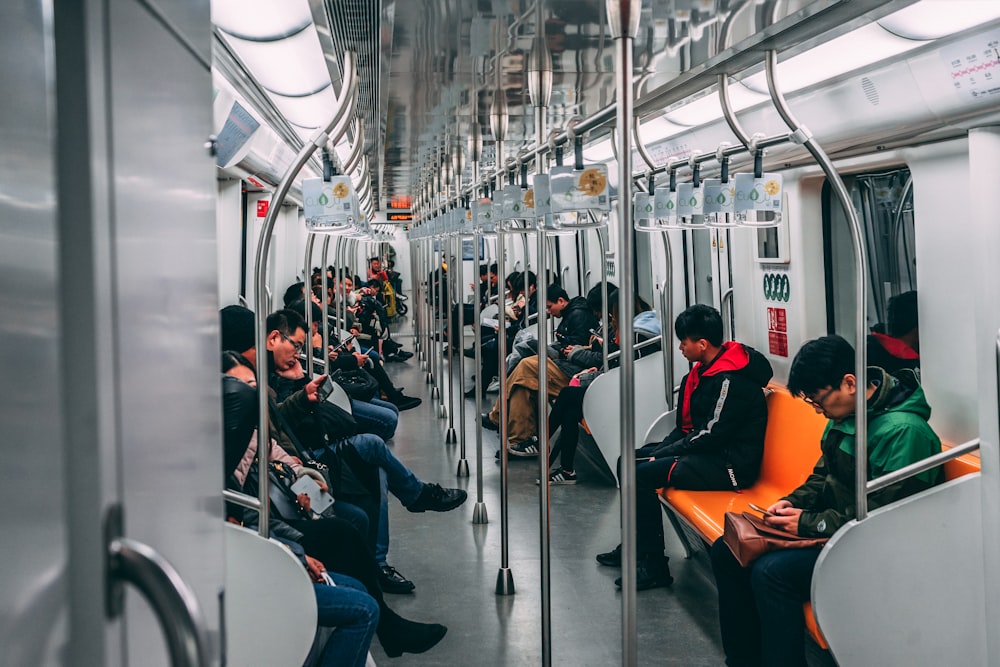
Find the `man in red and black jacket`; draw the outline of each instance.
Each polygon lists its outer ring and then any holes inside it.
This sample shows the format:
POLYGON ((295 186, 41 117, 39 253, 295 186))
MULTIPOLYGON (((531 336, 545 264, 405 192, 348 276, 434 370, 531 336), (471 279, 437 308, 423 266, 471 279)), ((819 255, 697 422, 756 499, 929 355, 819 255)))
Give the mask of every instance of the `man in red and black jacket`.
POLYGON ((867 347, 867 358, 868 366, 877 366, 894 375, 900 370, 909 369, 918 372, 920 367, 917 298, 917 291, 909 291, 893 297, 888 301, 887 316, 887 334, 875 333, 868 336, 867 347))
MULTIPOLYGON (((636 452, 638 590, 669 585, 673 582, 664 552, 663 522, 656 490, 663 487, 697 490, 738 490, 756 483, 762 458, 767 418, 767 407, 763 390, 773 374, 770 364, 759 352, 738 342, 723 342, 723 325, 719 312, 710 306, 698 304, 688 308, 675 319, 675 332, 680 342, 680 351, 693 366, 681 382, 676 427, 662 442, 646 445, 636 452)), ((620 567, 621 545, 614 550, 597 556, 598 563, 620 567)))

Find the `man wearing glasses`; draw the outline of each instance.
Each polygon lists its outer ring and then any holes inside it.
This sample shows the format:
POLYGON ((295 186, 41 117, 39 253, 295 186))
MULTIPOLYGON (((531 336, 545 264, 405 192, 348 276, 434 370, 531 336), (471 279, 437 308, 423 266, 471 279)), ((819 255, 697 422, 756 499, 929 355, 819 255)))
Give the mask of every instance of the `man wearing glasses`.
MULTIPOLYGON (((941 443, 927 422, 931 410, 913 373, 901 372, 895 377, 879 367, 868 366, 866 383, 861 386, 855 374, 855 351, 843 337, 833 335, 806 342, 792 361, 787 389, 829 419, 821 444, 822 454, 806 482, 768 508, 767 524, 801 536, 829 537, 855 516, 855 397, 863 386, 867 399, 869 480, 941 452, 941 443)), ((746 568, 741 567, 721 538, 710 549, 719 595, 719 612, 727 666, 805 666, 803 603, 810 600, 811 576, 821 549, 787 549, 765 554, 746 568)), ((941 482, 940 467, 889 486, 869 496, 869 509, 878 508, 941 482)))

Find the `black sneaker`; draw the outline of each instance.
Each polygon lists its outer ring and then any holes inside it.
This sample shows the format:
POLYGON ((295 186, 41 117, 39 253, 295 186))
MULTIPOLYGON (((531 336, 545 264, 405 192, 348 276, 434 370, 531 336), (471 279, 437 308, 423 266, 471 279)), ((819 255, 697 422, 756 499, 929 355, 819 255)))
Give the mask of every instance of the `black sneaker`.
MULTIPOLYGON (((673 579, 669 572, 668 559, 661 554, 650 554, 639 559, 637 566, 636 590, 640 591, 660 587, 668 587, 672 585, 673 579)), ((615 585, 620 588, 622 584, 622 578, 615 579, 615 585)))
POLYGON ((488 413, 483 413, 481 416, 481 423, 483 428, 494 431, 499 432, 499 425, 493 422, 490 418, 488 413))
POLYGON ((596 559, 599 564, 611 567, 621 567, 621 557, 622 545, 620 544, 612 550, 613 551, 597 554, 596 559))
POLYGON ((463 355, 467 358, 474 359, 475 357, 475 347, 473 346, 474 347, 467 348, 463 351, 463 355))
POLYGON ((566 470, 561 467, 559 467, 549 473, 549 483, 555 485, 575 485, 577 482, 577 474, 573 471, 566 470))
POLYGON ((427 511, 444 512, 449 511, 463 504, 467 498, 467 492, 461 489, 445 489, 437 484, 425 484, 417 500, 406 509, 411 512, 418 513, 427 511))
POLYGON ((508 453, 513 456, 524 458, 536 458, 539 454, 538 441, 537 437, 534 436, 517 444, 508 446, 508 453))
POLYGON ((397 594, 406 594, 412 592, 415 587, 413 583, 402 575, 392 566, 387 564, 380 567, 378 578, 380 587, 384 593, 397 594))

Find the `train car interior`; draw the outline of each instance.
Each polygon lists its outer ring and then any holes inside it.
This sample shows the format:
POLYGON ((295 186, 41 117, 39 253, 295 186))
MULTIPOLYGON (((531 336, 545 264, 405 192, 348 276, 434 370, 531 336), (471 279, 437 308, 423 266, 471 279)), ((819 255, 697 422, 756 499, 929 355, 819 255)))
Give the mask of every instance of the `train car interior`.
POLYGON ((3 431, 0 664, 276 667, 404 665, 629 665, 823 667, 1000 665, 1000 294, 1000 229, 991 203, 1000 183, 1000 3, 996 0, 128 0, 20 0, 0 5, 0 277, 0 409, 3 431))

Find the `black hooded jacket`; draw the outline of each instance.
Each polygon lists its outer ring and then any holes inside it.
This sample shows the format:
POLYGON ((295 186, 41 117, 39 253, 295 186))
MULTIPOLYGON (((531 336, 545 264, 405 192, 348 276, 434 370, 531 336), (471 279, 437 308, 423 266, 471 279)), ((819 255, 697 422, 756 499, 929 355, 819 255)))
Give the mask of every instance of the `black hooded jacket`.
POLYGON ((653 457, 700 455, 727 469, 731 466, 740 487, 750 486, 757 480, 762 459, 767 418, 767 407, 763 389, 774 374, 768 360, 754 349, 736 342, 724 343, 720 356, 703 368, 697 363, 681 381, 677 413, 677 425, 656 450, 653 457))
POLYGON ((586 367, 566 358, 562 351, 568 346, 588 346, 592 337, 591 330, 599 326, 599 322, 584 297, 573 297, 561 313, 561 321, 555 332, 555 336, 549 347, 555 353, 554 360, 558 367, 569 376, 570 376, 586 367))

